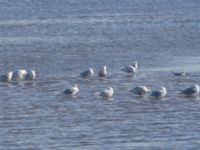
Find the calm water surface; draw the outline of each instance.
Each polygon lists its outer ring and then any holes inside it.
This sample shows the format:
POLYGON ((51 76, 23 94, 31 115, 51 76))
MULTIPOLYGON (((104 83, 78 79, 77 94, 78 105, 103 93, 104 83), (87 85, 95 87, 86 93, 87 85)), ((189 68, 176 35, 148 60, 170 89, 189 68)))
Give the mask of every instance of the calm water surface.
POLYGON ((37 73, 37 80, 32 84, 21 83, 17 84, 10 84, 0 83, 0 149, 5 150, 62 150, 71 149, 78 150, 111 149, 115 150, 130 149, 152 150, 159 149, 199 149, 200 141, 200 98, 188 98, 176 96, 178 92, 193 84, 200 84, 200 2, 196 0, 165 0, 84 0, 61 0, 53 1, 43 0, 39 1, 33 0, 0 0, 0 73, 21 68, 35 69, 37 73), (137 85, 147 85, 153 88, 165 87, 169 90, 165 99, 155 100, 148 98, 138 98, 127 91, 137 85), (78 74, 87 68, 92 67, 97 72, 105 63, 108 67, 109 75, 107 80, 99 80, 96 76, 89 81, 78 78, 78 74), (130 64, 135 60, 139 62, 139 71, 134 78, 126 77, 119 69, 125 65, 130 64), (105 100, 100 98, 94 94, 111 85, 115 91, 113 98, 105 100), (61 92, 75 83, 79 84, 80 92, 77 97, 71 98, 64 95, 61 92), (186 70, 189 74, 185 77, 175 77, 170 72, 175 70, 186 70))

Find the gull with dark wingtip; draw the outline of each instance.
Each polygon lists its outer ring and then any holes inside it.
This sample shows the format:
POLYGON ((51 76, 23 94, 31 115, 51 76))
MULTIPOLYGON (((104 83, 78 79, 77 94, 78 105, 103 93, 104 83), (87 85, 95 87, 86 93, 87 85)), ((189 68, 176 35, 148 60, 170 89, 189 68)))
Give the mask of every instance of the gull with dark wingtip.
POLYGON ((137 95, 142 96, 149 94, 150 94, 151 90, 151 89, 146 86, 138 86, 134 88, 129 91, 137 95))
POLYGON ((132 75, 136 73, 136 68, 134 66, 130 65, 128 66, 126 66, 120 70, 129 74, 133 74, 132 75))
POLYGON ((137 71, 138 67, 138 62, 136 60, 133 65, 132 63, 133 68, 134 66, 137 71))
POLYGON ((18 70, 13 72, 12 80, 16 81, 20 81, 24 80, 27 74, 27 71, 24 69, 20 69, 18 70))
POLYGON ((65 94, 73 96, 77 94, 79 92, 79 88, 77 84, 74 84, 74 86, 68 89, 67 89, 64 91, 62 92, 65 94))
POLYGON ((81 77, 85 78, 89 78, 93 76, 94 74, 94 72, 92 68, 88 68, 87 70, 81 73, 80 74, 81 77))
POLYGON ((186 76, 186 72, 185 71, 179 72, 173 72, 175 71, 171 72, 176 76, 186 76))
POLYGON ((102 97, 107 98, 109 98, 113 96, 114 92, 113 88, 112 87, 108 87, 110 88, 103 90, 102 93, 101 91, 99 95, 102 97))
POLYGON ((0 76, 0 81, 3 82, 11 82, 13 74, 13 72, 11 71, 5 74, 0 76))
POLYGON ((107 75, 107 67, 106 66, 102 66, 104 67, 99 71, 98 76, 101 77, 107 77, 108 73, 107 75))
POLYGON ((161 87, 161 89, 160 90, 152 91, 150 95, 151 95, 152 98, 162 98, 166 96, 167 92, 167 91, 165 87, 161 87))
POLYGON ((35 80, 36 76, 35 70, 31 70, 27 71, 27 73, 25 77, 25 80, 35 80))
POLYGON ((189 97, 193 97, 198 96, 199 92, 200 94, 200 89, 199 85, 196 85, 196 84, 192 86, 182 91, 183 92, 179 93, 189 97))

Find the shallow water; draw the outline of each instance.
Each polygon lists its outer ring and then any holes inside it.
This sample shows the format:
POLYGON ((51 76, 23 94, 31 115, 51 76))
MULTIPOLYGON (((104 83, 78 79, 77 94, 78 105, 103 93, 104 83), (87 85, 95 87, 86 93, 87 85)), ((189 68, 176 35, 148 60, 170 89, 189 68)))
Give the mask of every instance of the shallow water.
POLYGON ((158 0, 105 0, 97 1, 59 0, 54 2, 46 0, 36 1, 25 0, 13 1, 0 0, 0 66, 2 74, 10 70, 15 70, 20 68, 35 69, 37 74, 37 80, 31 84, 24 83, 12 84, 0 83, 0 149, 13 150, 39 149, 46 150, 55 149, 59 150, 72 149, 78 150, 111 149, 172 149, 198 149, 200 142, 199 130, 200 104, 200 98, 185 98, 178 95, 180 91, 194 84, 199 84, 200 78, 200 58, 199 54, 200 44, 200 2, 196 0, 187 1, 183 0, 168 1, 158 0), (156 89, 164 85, 169 92, 165 98, 157 100, 148 97, 140 98, 130 94, 129 90, 138 85, 146 85, 156 89), (130 64, 136 60, 139 64, 139 70, 135 78, 128 77, 119 70, 124 66, 130 64), (75 83, 79 84, 81 92, 75 97, 71 98, 64 95, 61 92, 75 83), (101 99, 95 94, 111 85, 115 92, 112 99, 101 99), (80 79, 77 75, 89 67, 94 68, 96 75, 89 81, 80 79), (97 78, 97 72, 104 64, 108 66, 109 75, 108 79, 102 81, 97 78), (188 71, 187 77, 174 77, 171 71, 188 71))

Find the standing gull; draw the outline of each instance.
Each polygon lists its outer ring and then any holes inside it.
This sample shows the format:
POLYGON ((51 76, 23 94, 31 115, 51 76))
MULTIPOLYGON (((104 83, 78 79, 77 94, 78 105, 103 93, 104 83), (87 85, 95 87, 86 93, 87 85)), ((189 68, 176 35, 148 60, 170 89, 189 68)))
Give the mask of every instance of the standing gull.
POLYGON ((151 91, 151 89, 145 86, 138 86, 134 88, 129 91, 132 92, 137 95, 142 96, 149 94, 151 91))
POLYGON ((108 87, 110 88, 103 90, 105 91, 100 92, 100 94, 98 94, 102 97, 107 98, 113 97, 112 96, 114 93, 114 91, 112 87, 108 87))
POLYGON ((93 76, 94 72, 92 68, 88 68, 88 69, 80 74, 80 76, 84 78, 88 78, 93 76))
POLYGON ((5 74, 0 76, 0 81, 5 82, 11 82, 13 74, 13 72, 11 71, 5 74))
POLYGON ((165 96, 167 93, 167 91, 165 87, 161 87, 161 90, 156 91, 152 91, 152 93, 150 95, 154 98, 161 98, 165 97, 165 96))
POLYGON ((197 84, 193 85, 193 86, 186 89, 181 92, 181 94, 185 95, 186 96, 190 96, 188 97, 192 96, 190 97, 198 96, 199 92, 200 94, 200 89, 199 85, 195 85, 197 84))
POLYGON ((107 67, 106 66, 102 66, 104 67, 99 71, 98 76, 101 77, 107 77, 107 67))
POLYGON ((76 95, 79 91, 78 85, 76 84, 74 84, 74 86, 70 88, 65 90, 63 93, 69 95, 73 96, 76 95))

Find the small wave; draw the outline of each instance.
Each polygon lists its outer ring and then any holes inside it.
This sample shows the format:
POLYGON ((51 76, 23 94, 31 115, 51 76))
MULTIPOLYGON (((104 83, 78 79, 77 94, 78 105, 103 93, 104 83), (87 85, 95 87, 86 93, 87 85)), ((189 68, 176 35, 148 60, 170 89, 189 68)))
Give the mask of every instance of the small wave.
POLYGON ((63 37, 0 37, 0 44, 8 44, 12 43, 19 44, 28 44, 34 42, 43 42, 54 43, 58 43, 56 42, 62 43, 66 42, 65 39, 67 38, 63 37))

